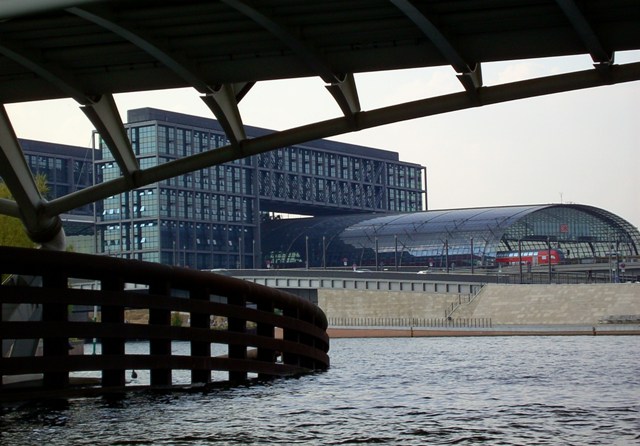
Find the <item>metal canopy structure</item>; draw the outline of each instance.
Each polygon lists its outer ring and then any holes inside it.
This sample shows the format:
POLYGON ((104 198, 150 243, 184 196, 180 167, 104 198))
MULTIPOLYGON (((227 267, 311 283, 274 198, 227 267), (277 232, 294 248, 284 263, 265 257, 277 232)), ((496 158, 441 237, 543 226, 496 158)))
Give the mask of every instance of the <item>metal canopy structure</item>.
POLYGON ((61 238, 59 214, 79 206, 147 184, 202 168, 293 144, 410 119, 540 95, 640 80, 640 63, 614 65, 614 52, 640 49, 640 3, 636 0, 470 0, 450 1, 428 0, 218 0, 136 0, 4 0, 0 5, 0 100, 1 104, 70 97, 77 101, 107 144, 122 171, 121 177, 48 202, 38 193, 5 110, 0 110, 0 173, 16 200, 0 200, 0 213, 21 217, 32 239, 45 243, 61 238), (222 125, 230 142, 228 146, 143 170, 135 158, 112 96, 117 93, 175 88, 194 87, 222 125), (319 76, 343 113, 339 117, 247 140, 237 104, 258 81, 319 76), (366 72, 451 65, 464 87, 461 92, 362 112, 354 74, 366 72), (483 88, 481 63, 579 54, 590 54, 596 68, 590 70, 483 88))
POLYGON ((632 258, 640 255, 640 232, 628 222, 613 213, 596 207, 573 204, 529 205, 440 210, 397 214, 349 215, 270 221, 263 235, 263 250, 269 256, 280 261, 280 267, 300 267, 303 260, 308 258, 311 267, 340 267, 345 259, 360 266, 379 268, 381 261, 387 266, 428 266, 430 262, 439 267, 447 267, 453 261, 459 266, 494 266, 499 253, 516 253, 519 249, 527 251, 548 249, 549 244, 562 251, 564 261, 574 263, 610 258, 613 250, 621 258, 632 258))

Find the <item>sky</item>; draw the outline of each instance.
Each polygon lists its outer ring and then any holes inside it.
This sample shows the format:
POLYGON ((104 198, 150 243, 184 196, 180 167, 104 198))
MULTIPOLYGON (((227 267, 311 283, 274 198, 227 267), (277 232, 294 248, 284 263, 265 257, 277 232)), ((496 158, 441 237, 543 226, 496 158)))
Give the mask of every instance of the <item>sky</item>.
MULTIPOLYGON (((616 213, 637 228, 640 224, 640 81, 515 101, 407 121, 337 136, 330 139, 398 152, 401 160, 426 166, 428 206, 429 210, 524 204, 571 203, 595 206, 616 213)), ((319 78, 303 79, 257 83, 239 105, 244 124, 270 129, 280 130, 340 116, 340 110, 319 78)), ((452 67, 440 67, 362 74, 355 75, 362 110, 369 110, 402 102, 463 91, 452 67)), ((68 99, 5 105, 18 137, 81 146, 90 146, 92 126, 75 101, 68 99)), ((483 64, 483 78, 485 86, 592 68, 589 56, 568 57, 483 64)), ((114 95, 124 122, 128 109, 150 107, 207 117, 214 117, 193 88, 114 95)), ((640 51, 617 53, 615 63, 640 62, 640 51)))

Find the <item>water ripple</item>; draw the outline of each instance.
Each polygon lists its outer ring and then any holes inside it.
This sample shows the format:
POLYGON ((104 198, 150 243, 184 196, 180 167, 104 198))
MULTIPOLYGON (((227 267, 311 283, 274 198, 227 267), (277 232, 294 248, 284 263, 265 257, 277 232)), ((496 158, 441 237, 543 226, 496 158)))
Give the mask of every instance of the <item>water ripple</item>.
POLYGON ((640 345, 635 337, 443 338, 383 339, 342 339, 332 341, 332 367, 329 371, 292 380, 279 379, 263 385, 205 391, 187 394, 143 392, 117 399, 99 398, 80 398, 67 401, 45 401, 1 408, 0 414, 0 443, 4 446, 35 444, 60 445, 262 445, 272 444, 321 445, 401 444, 406 445, 573 445, 605 444, 625 446, 638 443, 640 420, 640 345))

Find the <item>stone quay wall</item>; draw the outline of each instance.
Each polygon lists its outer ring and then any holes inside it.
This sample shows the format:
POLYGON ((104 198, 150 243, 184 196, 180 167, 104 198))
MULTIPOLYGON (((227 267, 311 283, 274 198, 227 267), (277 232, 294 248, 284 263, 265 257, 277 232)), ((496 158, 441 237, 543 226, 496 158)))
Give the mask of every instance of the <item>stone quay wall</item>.
POLYGON ((640 284, 634 283, 621 284, 535 285, 517 285, 487 284, 476 296, 438 293, 422 293, 418 292, 318 289, 318 305, 326 314, 331 325, 356 325, 351 321, 363 321, 376 326, 376 321, 403 320, 435 321, 446 319, 451 321, 466 320, 473 324, 490 319, 493 326, 502 325, 594 325, 603 324, 640 323, 640 284))

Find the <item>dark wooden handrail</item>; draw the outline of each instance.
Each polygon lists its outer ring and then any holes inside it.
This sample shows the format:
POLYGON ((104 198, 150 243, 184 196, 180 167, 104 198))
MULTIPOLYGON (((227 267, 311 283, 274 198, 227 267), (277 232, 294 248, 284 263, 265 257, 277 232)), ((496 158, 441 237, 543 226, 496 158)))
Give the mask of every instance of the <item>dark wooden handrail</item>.
MULTIPOLYGON (((327 320, 323 312, 314 304, 289 293, 221 275, 145 262, 83 254, 16 248, 0 247, 0 273, 40 277, 42 287, 12 286, 0 285, 0 303, 5 304, 21 303, 42 306, 42 321, 9 321, 6 313, 1 323, 0 337, 5 340, 28 339, 43 340, 43 356, 21 357, 4 357, 0 359, 0 376, 42 373, 45 388, 64 388, 70 385, 69 373, 79 371, 98 371, 102 372, 101 386, 107 388, 125 388, 125 369, 150 370, 150 386, 172 386, 172 370, 183 369, 191 370, 191 384, 211 384, 211 371, 227 371, 229 381, 240 382, 247 380, 250 372, 261 378, 295 375, 329 368, 329 339, 326 332, 327 320), (97 338, 102 342, 101 355, 68 355, 69 340, 74 338, 86 339, 97 338), (72 306, 100 306, 101 322, 70 321, 68 307, 72 306), (124 344, 129 339, 149 341, 150 355, 125 354, 124 344), (124 317, 125 309, 143 309, 149 311, 149 325, 127 323, 124 317), (179 356, 171 354, 171 341, 189 341, 192 354, 179 356), (189 313, 190 327, 171 326, 171 312, 189 313), (101 289, 70 288, 73 279, 97 281, 101 289), (228 325, 226 330, 210 329, 211 316, 227 317, 228 325), (228 356, 211 357, 211 343, 228 345, 228 356), (143 285, 145 289, 128 289, 127 284, 143 285), (282 329, 282 338, 276 338, 276 328, 282 329), (250 349, 258 350, 254 357, 247 354, 250 349)), ((0 387, 0 393, 8 390, 0 387)))

